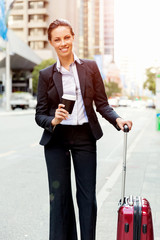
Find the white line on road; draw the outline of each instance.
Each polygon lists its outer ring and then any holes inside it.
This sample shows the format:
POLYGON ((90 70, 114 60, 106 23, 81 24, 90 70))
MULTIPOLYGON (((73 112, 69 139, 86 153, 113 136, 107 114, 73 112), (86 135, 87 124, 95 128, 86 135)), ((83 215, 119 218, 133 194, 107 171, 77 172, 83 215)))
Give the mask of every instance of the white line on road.
POLYGON ((0 158, 3 157, 11 155, 15 153, 17 151, 11 151, 4 153, 0 154, 0 158))
MULTIPOLYGON (((122 171, 122 160, 117 166, 108 179, 108 180, 101 189, 98 193, 97 196, 98 208, 98 210, 99 212, 104 202, 107 198, 111 192, 112 189, 114 185, 118 179, 122 171)), ((146 130, 148 125, 151 122, 149 121, 153 121, 153 119, 148 118, 148 120, 145 125, 142 131, 137 135, 135 139, 132 143, 128 149, 127 158, 128 159, 130 158, 131 154, 136 147, 137 144, 140 139, 146 130)), ((111 156, 115 150, 115 148, 110 154, 109 156, 111 156)))
MULTIPOLYGON (((18 151, 13 151, 15 150, 11 151, 10 151, 0 154, 0 158, 4 157, 9 156, 17 152, 18 151)), ((32 148, 39 146, 39 143, 37 142, 32 144, 29 146, 32 148)))
POLYGON ((39 146, 39 143, 37 142, 32 144, 29 146, 32 148, 39 146))

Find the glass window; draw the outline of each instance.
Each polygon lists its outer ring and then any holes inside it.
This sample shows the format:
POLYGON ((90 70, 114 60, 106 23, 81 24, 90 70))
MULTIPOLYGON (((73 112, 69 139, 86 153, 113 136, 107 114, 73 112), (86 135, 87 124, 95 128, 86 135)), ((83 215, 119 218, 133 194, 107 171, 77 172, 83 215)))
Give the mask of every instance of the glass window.
POLYGON ((44 19, 44 15, 37 15, 37 20, 42 20, 43 22, 44 19))
POLYGON ((34 15, 29 15, 29 22, 34 21, 34 15))
POLYGON ((13 17, 13 21, 16 21, 23 20, 23 15, 14 15, 13 17))
POLYGON ((29 29, 29 34, 30 36, 34 36, 35 34, 35 29, 29 29))
POLYGON ((43 1, 39 1, 38 3, 37 1, 37 8, 43 8, 44 6, 44 2, 43 1))
POLYGON ((42 41, 33 41, 29 43, 30 47, 35 50, 42 49, 44 48, 44 42, 42 41))
POLYGON ((36 2, 29 2, 29 9, 34 9, 36 5, 36 2))
POLYGON ((37 34, 38 36, 42 36, 44 32, 43 29, 37 29, 37 34))
POLYGON ((23 9, 23 3, 19 2, 15 2, 13 6, 14 11, 15 10, 18 10, 23 9))

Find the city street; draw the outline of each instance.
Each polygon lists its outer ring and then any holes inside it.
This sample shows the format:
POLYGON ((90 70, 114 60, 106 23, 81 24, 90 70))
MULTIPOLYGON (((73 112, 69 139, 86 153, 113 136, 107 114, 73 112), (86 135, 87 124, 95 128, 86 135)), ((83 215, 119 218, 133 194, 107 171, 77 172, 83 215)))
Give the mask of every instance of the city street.
MULTIPOLYGON (((38 144, 43 130, 37 126, 34 120, 34 113, 23 115, 12 115, 8 114, 0 116, 1 133, 0 166, 0 239, 7 240, 48 240, 48 228, 49 204, 48 194, 47 175, 43 151, 43 147, 38 144)), ((160 133, 155 130, 156 113, 154 109, 138 108, 117 108, 116 111, 121 117, 133 120, 133 129, 128 135, 128 167, 127 178, 126 195, 144 195, 150 202, 152 207, 155 235, 155 240, 160 240, 160 226, 159 222, 160 216, 160 188, 157 188, 158 183, 160 187, 160 176, 159 178, 160 165, 157 160, 160 153, 160 133)), ((119 132, 104 119, 99 116, 104 135, 97 143, 98 149, 97 188, 98 216, 97 223, 97 240, 116 240, 117 216, 118 204, 121 194, 121 170, 123 151, 123 131, 119 132)), ((73 171, 72 169, 73 189, 74 197, 75 195, 75 187, 73 171)))

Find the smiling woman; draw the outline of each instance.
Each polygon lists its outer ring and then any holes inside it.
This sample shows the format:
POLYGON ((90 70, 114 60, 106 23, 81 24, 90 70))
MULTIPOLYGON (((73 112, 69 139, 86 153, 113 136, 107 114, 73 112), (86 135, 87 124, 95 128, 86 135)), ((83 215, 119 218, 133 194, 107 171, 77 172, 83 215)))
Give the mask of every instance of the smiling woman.
POLYGON ((44 129, 44 133, 39 144, 44 145, 45 157, 48 174, 50 198, 50 236, 49 240, 77 240, 77 233, 74 206, 72 198, 71 181, 71 159, 72 159, 75 172, 77 195, 77 202, 79 210, 79 214, 81 234, 81 239, 86 240, 95 240, 96 220, 97 211, 96 196, 96 167, 97 163, 96 142, 103 134, 93 106, 93 101, 95 102, 96 110, 118 130, 122 129, 126 123, 131 130, 132 125, 132 121, 126 121, 119 117, 118 115, 109 104, 105 92, 103 81, 95 61, 83 59, 79 59, 73 51, 74 33, 69 23, 65 20, 56 20, 50 24, 48 31, 48 40, 55 50, 57 54, 57 62, 53 65, 40 71, 38 90, 36 113, 36 123, 44 129), (74 99, 75 100, 72 112, 67 111, 67 103, 74 99), (66 106, 62 104, 64 99, 66 106), (65 98, 64 95, 70 97, 65 98))

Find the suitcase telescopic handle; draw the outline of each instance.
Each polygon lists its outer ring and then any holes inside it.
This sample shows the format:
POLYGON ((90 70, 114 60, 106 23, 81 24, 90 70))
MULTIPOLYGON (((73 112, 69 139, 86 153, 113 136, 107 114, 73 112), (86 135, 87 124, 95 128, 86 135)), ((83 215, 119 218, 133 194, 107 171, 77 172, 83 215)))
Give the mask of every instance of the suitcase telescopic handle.
POLYGON ((129 128, 125 123, 124 128, 124 140, 123 155, 123 159, 122 174, 122 185, 121 200, 121 205, 123 205, 125 200, 125 189, 126 173, 126 163, 127 147, 127 133, 129 132, 129 128))
POLYGON ((129 132, 129 128, 127 124, 125 124, 124 127, 124 132, 129 132))

